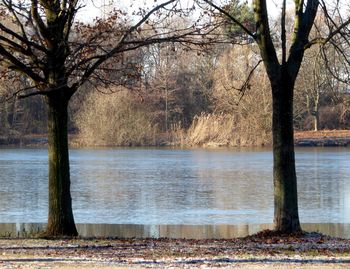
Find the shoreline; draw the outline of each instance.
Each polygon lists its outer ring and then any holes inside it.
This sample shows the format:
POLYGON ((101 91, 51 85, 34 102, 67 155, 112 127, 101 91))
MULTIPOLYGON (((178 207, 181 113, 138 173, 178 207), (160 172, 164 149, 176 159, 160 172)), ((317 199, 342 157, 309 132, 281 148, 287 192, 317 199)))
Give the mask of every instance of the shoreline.
MULTIPOLYGON (((240 238, 254 235, 262 231, 273 229, 273 223, 258 223, 236 224, 126 224, 76 223, 77 230, 81 239, 88 238, 137 238, 141 239, 150 238, 156 239, 163 238, 176 239, 180 238, 185 239, 203 240, 210 239, 224 240, 232 238, 240 238)), ((45 230, 46 223, 0 223, 0 238, 10 238, 14 239, 23 238, 34 238, 45 230)), ((341 238, 346 239, 350 239, 350 224, 344 223, 301 223, 302 230, 309 233, 316 231, 326 236, 341 238)))
MULTIPOLYGON (((296 131, 294 136, 295 140, 295 146, 300 147, 346 147, 350 146, 350 130, 322 130, 320 131, 296 131)), ((7 147, 5 146, 14 147, 43 147, 47 146, 47 136, 43 135, 27 135, 23 136, 18 136, 8 137, 0 136, 0 146, 7 147)), ((99 148, 110 147, 118 147, 129 148, 125 146, 110 145, 100 146, 96 145, 84 146, 79 146, 80 144, 76 135, 69 135, 70 145, 75 148, 84 148, 95 147, 99 148)), ((186 145, 178 146, 185 148, 222 148, 229 147, 226 145, 217 144, 209 142, 208 141, 208 145, 196 146, 186 145)), ((142 146, 145 147, 170 147, 168 148, 176 147, 176 145, 168 145, 164 145, 158 146, 149 145, 151 146, 142 146)), ((262 145, 261 147, 271 146, 269 145, 262 145)))
POLYGON ((320 131, 309 131, 295 132, 295 145, 302 147, 345 147, 350 146, 350 130, 324 130, 320 131))

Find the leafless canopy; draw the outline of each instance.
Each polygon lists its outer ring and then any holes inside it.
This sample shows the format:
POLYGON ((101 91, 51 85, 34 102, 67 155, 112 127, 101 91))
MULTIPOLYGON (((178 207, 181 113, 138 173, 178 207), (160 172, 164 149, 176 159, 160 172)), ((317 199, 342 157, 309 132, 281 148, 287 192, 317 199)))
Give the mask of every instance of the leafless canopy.
POLYGON ((22 98, 35 95, 47 95, 55 91, 63 90, 70 91, 71 96, 85 82, 110 84, 109 83, 121 84, 130 79, 139 67, 131 64, 127 58, 131 51, 156 43, 169 42, 181 43, 187 46, 197 45, 204 46, 214 41, 210 36, 214 34, 216 27, 205 25, 201 22, 194 22, 183 27, 175 28, 166 22, 178 15, 185 16, 192 11, 193 7, 185 9, 179 8, 179 0, 168 0, 149 9, 140 9, 132 20, 121 10, 114 9, 107 19, 96 19, 90 24, 78 22, 74 19, 81 7, 77 0, 52 1, 48 0, 39 1, 35 0, 26 1, 10 0, 0 0, 0 45, 1 79, 6 80, 18 78, 18 74, 27 78, 28 82, 26 86, 10 92, 6 98, 11 98, 15 96, 22 98), (61 81, 57 84, 57 75, 61 81), (140 19, 135 22, 135 18, 140 19))

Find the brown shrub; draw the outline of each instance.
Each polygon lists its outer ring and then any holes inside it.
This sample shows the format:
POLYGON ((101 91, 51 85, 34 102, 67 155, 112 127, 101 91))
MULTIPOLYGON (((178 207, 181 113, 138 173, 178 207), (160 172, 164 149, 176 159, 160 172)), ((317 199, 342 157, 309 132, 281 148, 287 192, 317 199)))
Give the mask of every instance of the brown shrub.
POLYGON ((146 106, 141 103, 133 94, 124 89, 122 89, 112 94, 103 94, 93 91, 87 96, 82 106, 76 114, 74 118, 75 123, 78 129, 78 144, 83 145, 106 146, 133 146, 152 145, 156 144, 156 128, 152 123, 146 106))

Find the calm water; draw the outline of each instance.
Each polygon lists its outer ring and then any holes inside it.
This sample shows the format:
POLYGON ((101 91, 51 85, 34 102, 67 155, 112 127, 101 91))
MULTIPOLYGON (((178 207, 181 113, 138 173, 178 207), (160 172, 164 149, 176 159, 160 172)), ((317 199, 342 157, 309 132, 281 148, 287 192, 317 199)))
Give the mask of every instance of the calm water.
MULTIPOLYGON (((160 231, 160 227, 188 227, 192 225, 201 225, 207 227, 241 224, 256 225, 273 222, 272 152, 268 150, 182 150, 156 149, 79 149, 70 151, 73 207, 76 223, 112 224, 132 224, 160 231)), ((304 148, 296 151, 299 196, 300 218, 302 223, 319 223, 324 224, 335 223, 342 225, 350 224, 350 148, 304 148)), ((45 223, 47 218, 47 149, 0 149, 0 223, 45 223)))

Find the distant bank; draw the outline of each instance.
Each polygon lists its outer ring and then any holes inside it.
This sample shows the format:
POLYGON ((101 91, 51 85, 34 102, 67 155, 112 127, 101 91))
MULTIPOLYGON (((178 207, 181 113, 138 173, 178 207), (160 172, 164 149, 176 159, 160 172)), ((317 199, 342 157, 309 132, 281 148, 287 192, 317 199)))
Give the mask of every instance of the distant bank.
MULTIPOLYGON (((322 130, 320 131, 295 131, 295 145, 305 147, 334 147, 339 146, 343 147, 350 146, 350 130, 322 130)), ((47 137, 44 135, 26 135, 24 136, 0 136, 0 146, 22 146, 26 147, 37 146, 47 146, 47 137)), ((70 141, 73 146, 80 145, 78 139, 80 138, 76 135, 70 135, 70 141)), ((208 143, 212 146, 209 147, 224 147, 223 145, 212 143, 208 143)), ((186 146, 186 144, 182 144, 182 146, 186 146)), ((88 146, 94 146, 93 144, 88 146)))
POLYGON ((319 131, 295 131, 295 146, 318 146, 322 147, 339 146, 350 146, 350 130, 323 130, 319 131))
POLYGON ((30 147, 31 146, 43 146, 47 145, 48 139, 47 141, 47 136, 43 135, 27 135, 23 136, 0 136, 0 146, 26 146, 30 147))

